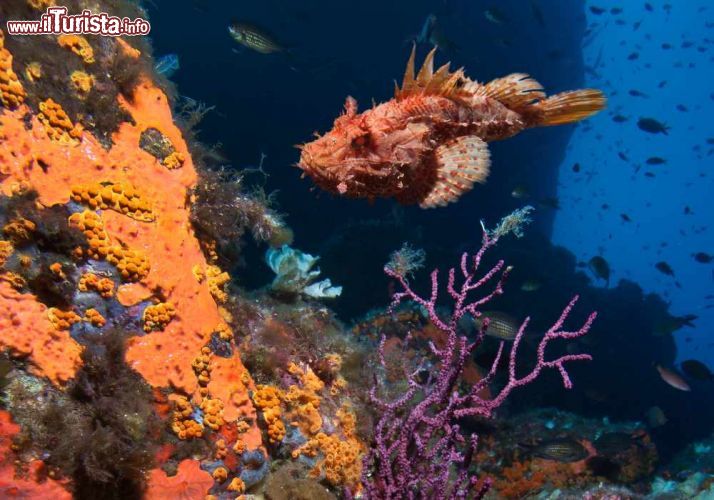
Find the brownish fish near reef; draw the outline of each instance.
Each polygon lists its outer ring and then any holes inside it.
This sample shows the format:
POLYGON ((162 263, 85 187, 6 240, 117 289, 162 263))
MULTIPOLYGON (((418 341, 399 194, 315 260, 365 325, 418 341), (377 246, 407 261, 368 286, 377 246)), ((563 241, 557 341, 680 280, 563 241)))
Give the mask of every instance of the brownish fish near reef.
POLYGON ((510 137, 527 128, 573 123, 588 117, 605 107, 605 98, 599 90, 589 89, 565 92, 547 97, 540 84, 525 73, 517 73, 483 84, 467 79, 462 68, 451 73, 448 63, 433 71, 434 49, 430 52, 418 74, 414 75, 415 50, 411 52, 401 88, 396 87, 394 99, 358 114, 356 101, 348 96, 343 114, 337 118, 331 131, 302 146, 299 167, 322 189, 353 198, 368 198, 393 197, 402 204, 418 204, 423 208, 442 206, 455 201, 477 182, 484 183, 489 173, 490 163, 487 142, 510 137))

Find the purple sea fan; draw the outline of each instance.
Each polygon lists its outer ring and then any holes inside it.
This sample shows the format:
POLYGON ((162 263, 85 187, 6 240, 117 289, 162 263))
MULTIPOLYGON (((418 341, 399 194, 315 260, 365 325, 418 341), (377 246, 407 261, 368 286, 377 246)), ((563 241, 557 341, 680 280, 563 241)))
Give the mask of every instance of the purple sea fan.
MULTIPOLYGON (((405 275, 397 273, 393 266, 385 265, 385 273, 399 282, 402 290, 393 296, 392 309, 403 301, 413 301, 425 309, 432 323, 447 335, 447 343, 440 349, 430 342, 429 348, 439 361, 424 384, 419 379, 420 370, 405 374, 408 385, 403 395, 388 402, 377 395, 378 383, 371 388, 370 398, 380 414, 374 429, 374 442, 364 459, 362 478, 365 496, 370 499, 445 499, 482 498, 492 485, 489 479, 481 479, 470 469, 477 445, 477 435, 465 436, 457 423, 461 418, 471 416, 490 417, 514 389, 534 381, 545 368, 558 368, 565 387, 571 389, 572 383, 565 366, 567 362, 592 360, 589 354, 570 354, 546 361, 545 351, 550 342, 557 339, 573 339, 586 335, 597 315, 594 311, 577 331, 565 331, 563 326, 579 297, 574 297, 565 308, 558 319, 542 338, 537 349, 537 364, 522 377, 517 376, 516 360, 519 347, 529 322, 528 317, 520 327, 509 354, 507 383, 492 398, 484 398, 481 393, 494 379, 505 346, 502 341, 489 373, 464 394, 457 389, 459 380, 472 353, 483 341, 489 323, 487 318, 473 341, 457 333, 458 321, 466 314, 481 317, 480 309, 494 297, 503 293, 503 286, 510 270, 501 260, 481 277, 477 276, 484 253, 495 245, 500 237, 512 230, 513 217, 527 217, 528 211, 522 211, 505 218, 496 230, 488 231, 484 228, 482 246, 476 254, 463 253, 459 269, 450 268, 446 290, 453 303, 451 314, 446 320, 435 313, 439 291, 439 272, 435 269, 431 274, 431 297, 424 298, 413 291, 405 275), (495 287, 485 295, 475 299, 468 296, 495 282, 495 287), (457 274, 461 274, 462 284, 457 286, 457 274)), ((380 363, 385 366, 384 347, 387 339, 383 336, 379 348, 380 363)))

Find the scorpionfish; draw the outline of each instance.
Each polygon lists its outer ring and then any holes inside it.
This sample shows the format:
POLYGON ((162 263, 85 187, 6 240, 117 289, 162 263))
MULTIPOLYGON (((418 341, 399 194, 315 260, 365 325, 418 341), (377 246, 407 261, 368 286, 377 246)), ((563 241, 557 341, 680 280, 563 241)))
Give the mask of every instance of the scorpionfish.
POLYGON ((527 74, 516 73, 482 84, 467 78, 462 68, 452 72, 448 63, 433 71, 435 48, 426 56, 424 64, 415 76, 415 53, 413 49, 407 65, 401 88, 395 84, 395 97, 360 114, 355 99, 347 97, 343 114, 336 119, 332 130, 301 146, 301 156, 298 166, 321 188, 332 193, 354 198, 394 198, 402 204, 418 204, 423 208, 442 206, 455 201, 477 183, 485 183, 491 162, 487 142, 508 138, 527 128, 574 123, 604 109, 606 100, 601 91, 593 89, 570 91, 547 97, 541 85, 527 74))

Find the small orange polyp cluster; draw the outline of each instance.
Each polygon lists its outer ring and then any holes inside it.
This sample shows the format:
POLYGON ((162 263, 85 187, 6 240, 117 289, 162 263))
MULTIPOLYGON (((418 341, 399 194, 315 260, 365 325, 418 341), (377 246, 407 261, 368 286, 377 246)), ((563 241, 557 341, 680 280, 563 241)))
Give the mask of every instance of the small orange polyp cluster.
POLYGON ((81 321, 81 317, 73 311, 64 311, 53 307, 48 309, 47 313, 50 321, 57 330, 67 330, 74 324, 81 321))
POLYGON ((104 298, 112 298, 114 291, 114 282, 108 278, 101 278, 93 273, 86 273, 81 276, 78 285, 78 289, 83 292, 89 292, 93 291, 99 293, 100 296, 104 298))
POLYGON ((26 66, 25 71, 25 76, 29 81, 34 82, 42 78, 43 73, 41 64, 38 62, 32 62, 26 66))
POLYGON ((79 124, 73 124, 69 117, 60 105, 50 98, 39 103, 40 112, 37 116, 39 120, 44 126, 48 136, 51 140, 70 145, 77 145, 82 135, 82 126, 79 124))
POLYGON ((285 427, 281 419, 281 403, 282 395, 280 390, 274 386, 258 385, 252 397, 254 405, 261 410, 268 429, 269 442, 274 443, 278 443, 285 437, 286 431, 285 427))
POLYGON ((78 35, 65 34, 58 37, 58 41, 59 45, 70 50, 77 55, 81 57, 86 64, 91 64, 95 62, 94 51, 85 38, 78 35))
POLYGON ((228 298, 227 292, 225 290, 225 286, 230 280, 230 276, 227 272, 222 272, 218 266, 210 265, 206 267, 205 275, 206 275, 210 293, 218 303, 225 303, 228 298))
POLYGON ((208 427, 215 431, 219 430, 224 424, 223 415, 223 402, 219 399, 206 397, 202 401, 200 405, 201 410, 204 412, 203 421, 208 427))
POLYGON ((14 244, 16 245, 28 242, 32 239, 36 226, 32 221, 22 218, 18 218, 7 223, 2 230, 4 236, 14 244))
POLYGON ((162 160, 162 164, 167 168, 171 170, 179 168, 184 164, 185 158, 183 154, 175 150, 174 152, 167 156, 162 160))
POLYGON ((181 440, 185 440, 195 438, 202 437, 204 429, 203 425, 191 418, 194 411, 193 407, 190 402, 185 396, 179 395, 174 400, 174 410, 172 414, 172 430, 181 440))
POLYGON ((14 248, 11 242, 4 240, 0 240, 0 267, 2 267, 13 252, 14 248))
POLYGON ((97 310, 93 308, 88 308, 85 312, 84 320, 88 322, 94 326, 100 328, 106 324, 106 320, 97 310))
POLYGON ((218 439, 215 443, 216 449, 214 455, 217 460, 221 460, 226 457, 228 452, 226 444, 224 439, 218 439))
POLYGON ((80 98, 84 98, 88 95, 94 84, 94 80, 93 76, 81 70, 78 70, 73 72, 70 76, 70 80, 74 89, 76 93, 80 98))
POLYGON ((192 361, 192 367, 198 381, 199 387, 199 392, 202 397, 208 397, 208 389, 207 387, 210 382, 210 373, 211 369, 210 365, 210 361, 212 353, 209 347, 203 347, 201 350, 201 354, 192 361))
POLYGON ((28 0, 28 5, 33 8, 37 10, 46 10, 48 6, 49 7, 55 5, 55 0, 28 0))
POLYGON ((142 222, 150 222, 155 220, 151 205, 133 186, 125 183, 117 183, 106 182, 72 186, 72 201, 86 205, 93 209, 112 210, 142 222))
POLYGON ((89 210, 74 214, 69 217, 69 223, 84 233, 87 239, 88 247, 84 249, 78 249, 74 255, 79 258, 86 256, 96 260, 104 260, 117 267, 122 278, 129 282, 137 282, 145 278, 150 269, 148 258, 141 252, 118 245, 111 245, 108 237, 104 229, 103 221, 99 215, 89 210))
POLYGON ((227 486, 227 490, 240 494, 245 492, 245 484, 241 478, 237 477, 233 479, 232 479, 231 483, 227 486))
POLYGON ((204 346, 201 351, 201 354, 194 359, 192 363, 192 367, 197 378, 199 387, 199 393, 202 398, 200 407, 204 414, 203 421, 205 425, 214 430, 218 430, 224 423, 223 414, 224 405, 220 399, 210 397, 208 387, 211 379, 210 376, 211 371, 210 362, 212 354, 210 348, 204 346))
POLYGON ((4 33, 0 29, 0 102, 5 108, 14 109, 23 103, 26 97, 26 93, 12 67, 12 63, 13 59, 11 54, 8 50, 4 48, 4 33))
MULTIPOLYGON (((232 448, 233 452, 237 455, 242 455, 247 449, 247 444, 241 439, 237 439, 232 448)), ((244 422, 240 422, 240 423, 244 424, 246 428, 241 432, 243 432, 247 431, 248 424, 244 422)), ((239 428, 238 432, 240 433, 241 431, 239 428)))
POLYGON ((149 306, 145 309, 142 318, 144 331, 148 333, 154 331, 163 331, 176 314, 173 304, 168 302, 149 306))
POLYGON ((326 480, 334 486, 344 485, 351 486, 358 484, 361 474, 361 461, 360 456, 362 451, 360 442, 353 437, 343 441, 336 435, 330 435, 320 432, 313 438, 292 453, 295 459, 301 454, 311 457, 316 457, 320 452, 324 457, 311 472, 311 476, 318 477, 324 474, 326 480))
POLYGON ((9 283, 15 290, 22 291, 26 287, 27 283, 25 279, 20 275, 16 273, 12 272, 7 272, 2 274, 1 279, 9 283))
POLYGON ((216 329, 214 333, 218 335, 219 339, 226 342, 230 341, 233 337, 233 333, 229 326, 222 322, 216 329))
POLYGON ((55 263, 50 264, 49 269, 57 278, 58 279, 62 280, 66 279, 66 275, 63 270, 62 268, 62 264, 59 262, 55 262, 55 263))
POLYGON ((212 476, 217 483, 222 483, 226 481, 228 476, 228 470, 224 467, 218 467, 213 471, 212 476))

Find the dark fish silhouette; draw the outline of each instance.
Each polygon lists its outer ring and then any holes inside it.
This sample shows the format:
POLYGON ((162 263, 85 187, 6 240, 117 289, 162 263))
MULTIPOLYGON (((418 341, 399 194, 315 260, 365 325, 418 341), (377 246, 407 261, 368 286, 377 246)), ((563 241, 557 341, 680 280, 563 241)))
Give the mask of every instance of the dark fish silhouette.
POLYGON ((660 165, 666 163, 666 159, 659 157, 651 157, 646 160, 647 165, 660 165))
POLYGON ((598 454, 611 457, 629 449, 636 441, 634 436, 628 433, 622 432, 609 432, 603 434, 593 442, 593 444, 598 453, 598 454))
POLYGON ((603 257, 599 256, 594 256, 588 261, 588 266, 591 271, 597 277, 606 281, 607 286, 609 286, 610 272, 610 268, 608 263, 603 257))
POLYGON ((674 272, 670 265, 666 262, 665 261, 661 261, 655 264, 655 268, 662 273, 669 276, 674 276, 674 272))
POLYGON ((680 329, 685 326, 692 327, 696 326, 691 322, 698 318, 698 316, 690 314, 691 315, 677 316, 669 316, 659 321, 655 324, 653 333, 657 336, 662 336, 670 334, 680 329))
POLYGON ((707 366, 701 362, 696 360, 691 359, 691 360, 682 361, 681 365, 682 371, 688 376, 695 379, 700 380, 711 380, 714 376, 707 366))
POLYGON ((655 134, 660 133, 666 135, 670 127, 652 118, 643 117, 639 119, 637 124, 640 129, 646 132, 655 134))
POLYGON ((711 263, 714 258, 714 256, 711 255, 704 252, 698 252, 694 254, 693 255, 695 261, 705 264, 711 263))

